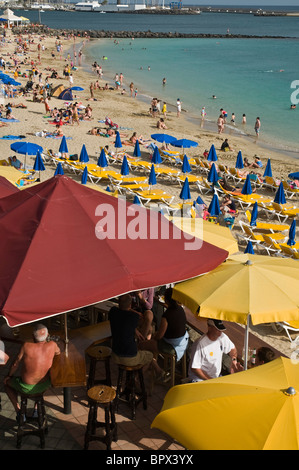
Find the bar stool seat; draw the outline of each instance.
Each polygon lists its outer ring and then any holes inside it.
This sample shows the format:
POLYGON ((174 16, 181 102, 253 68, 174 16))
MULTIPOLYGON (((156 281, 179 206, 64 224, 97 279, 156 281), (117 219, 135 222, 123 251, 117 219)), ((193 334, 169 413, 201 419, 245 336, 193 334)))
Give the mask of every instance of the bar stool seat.
POLYGON ((143 365, 141 364, 134 366, 126 366, 118 363, 118 377, 116 395, 116 408, 118 411, 118 406, 120 402, 126 403, 130 407, 132 420, 136 419, 136 408, 138 404, 142 401, 143 403, 143 407, 146 411, 147 407, 147 395, 144 382, 143 371, 143 365), (124 372, 126 372, 126 382, 124 390, 122 392, 122 384, 124 372), (136 373, 139 381, 140 391, 136 390, 136 373), (125 398, 121 398, 124 396, 125 394, 125 398))
POLYGON ((85 436, 84 450, 88 450, 89 442, 96 440, 106 444, 107 450, 111 450, 111 445, 112 441, 117 441, 117 426, 115 418, 115 404, 114 400, 116 396, 115 390, 105 385, 96 385, 88 390, 87 392, 89 400, 89 410, 88 421, 85 436), (97 419, 97 413, 99 405, 104 408, 105 416, 105 422, 99 422, 97 419), (100 436, 96 434, 96 429, 100 427, 105 427, 105 436, 100 436))
POLYGON ((104 384, 110 387, 111 385, 110 359, 111 357, 111 348, 106 346, 102 346, 100 342, 99 343, 95 342, 86 349, 86 354, 90 360, 90 366, 89 375, 87 383, 87 389, 91 388, 97 384, 104 384), (105 368, 106 378, 101 380, 95 380, 96 371, 96 367, 98 362, 104 362, 105 368))
POLYGON ((21 448, 22 442, 22 438, 27 435, 36 435, 40 437, 40 445, 42 449, 45 447, 45 436, 48 432, 48 426, 44 402, 43 394, 29 394, 21 393, 21 406, 20 410, 19 423, 17 433, 17 448, 21 448), (27 408, 27 403, 28 399, 34 401, 37 411, 37 418, 33 417, 30 418, 26 416, 27 408), (37 422, 38 428, 34 427, 28 428, 25 429, 25 423, 29 424, 32 422, 37 422))

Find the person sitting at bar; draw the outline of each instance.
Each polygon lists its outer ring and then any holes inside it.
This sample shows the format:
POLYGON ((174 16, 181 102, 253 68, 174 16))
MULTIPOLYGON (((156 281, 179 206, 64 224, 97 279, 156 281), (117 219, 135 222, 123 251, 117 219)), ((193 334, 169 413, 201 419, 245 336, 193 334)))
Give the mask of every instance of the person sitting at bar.
POLYGON ((51 386, 49 371, 52 365, 55 355, 60 355, 60 350, 55 341, 48 341, 48 330, 43 324, 38 324, 33 332, 34 342, 25 342, 19 352, 9 371, 8 375, 4 380, 5 391, 14 407, 17 414, 17 421, 20 417, 20 405, 18 402, 18 393, 33 394, 41 394, 51 386), (14 375, 21 364, 21 376, 14 376, 14 375))
POLYGON ((163 375, 163 371, 159 366, 151 351, 150 351, 145 348, 141 350, 138 349, 137 340, 144 342, 145 339, 138 329, 139 320, 143 314, 137 311, 132 308, 132 296, 129 294, 125 294, 119 297, 119 307, 113 306, 109 312, 109 318, 111 330, 112 342, 112 359, 118 364, 129 366, 135 366, 141 364, 146 371, 151 365, 159 376, 163 375))

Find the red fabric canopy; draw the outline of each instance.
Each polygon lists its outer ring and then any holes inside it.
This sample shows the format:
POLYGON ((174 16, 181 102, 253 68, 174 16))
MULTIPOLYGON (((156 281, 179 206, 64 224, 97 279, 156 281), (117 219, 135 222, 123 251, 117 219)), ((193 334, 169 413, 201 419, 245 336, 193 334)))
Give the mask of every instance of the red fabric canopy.
POLYGON ((227 252, 203 241, 201 249, 189 251, 185 249, 187 243, 180 230, 173 226, 158 212, 125 202, 82 185, 65 176, 56 176, 48 180, 0 200, 0 250, 1 254, 0 275, 0 309, 9 326, 16 326, 90 305, 124 293, 188 279, 212 270, 227 258, 227 252), (171 239, 150 238, 150 233, 157 224, 162 231, 169 225, 172 232, 171 239), (126 236, 126 232, 134 233, 131 226, 136 223, 135 208, 142 219, 139 227, 144 238, 133 239, 126 236), (99 234, 104 234, 111 225, 112 218, 115 223, 116 238, 98 239, 99 234), (105 220, 104 208, 111 215, 107 225, 100 228, 100 222, 105 220), (103 216, 99 215, 102 210, 103 216))
POLYGON ((0 198, 2 198, 8 196, 17 192, 19 192, 19 189, 4 177, 2 176, 0 176, 0 198))

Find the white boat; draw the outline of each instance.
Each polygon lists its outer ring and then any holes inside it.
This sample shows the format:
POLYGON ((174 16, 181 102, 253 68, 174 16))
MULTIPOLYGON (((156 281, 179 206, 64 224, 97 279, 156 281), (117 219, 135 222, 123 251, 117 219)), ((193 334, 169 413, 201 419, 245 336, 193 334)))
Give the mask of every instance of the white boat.
POLYGON ((76 4, 75 5, 75 10, 78 11, 95 11, 95 9, 100 8, 101 5, 96 1, 91 1, 93 2, 80 2, 76 4))

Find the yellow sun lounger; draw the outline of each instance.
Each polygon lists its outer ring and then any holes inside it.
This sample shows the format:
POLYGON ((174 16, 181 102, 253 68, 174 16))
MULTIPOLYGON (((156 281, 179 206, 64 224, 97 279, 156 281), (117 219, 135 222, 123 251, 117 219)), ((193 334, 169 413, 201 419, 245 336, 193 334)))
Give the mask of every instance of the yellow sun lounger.
POLYGON ((169 205, 173 201, 174 197, 174 196, 167 193, 161 190, 145 190, 143 191, 134 191, 134 195, 135 194, 146 204, 153 202, 161 201, 169 205))
POLYGON ((147 181, 149 179, 145 176, 124 176, 120 174, 116 173, 114 174, 109 176, 111 183, 117 186, 118 185, 132 184, 143 183, 147 181))
POLYGON ((293 258, 299 260, 299 251, 297 251, 299 248, 299 243, 297 242, 295 246, 298 245, 298 249, 294 248, 294 246, 290 246, 286 244, 280 244, 280 247, 283 254, 285 255, 293 258))
MULTIPOLYGON (((289 225, 285 224, 280 224, 268 222, 260 222, 256 221, 256 226, 251 226, 252 229, 263 230, 268 230, 273 233, 278 231, 282 232, 290 229, 289 225)), ((250 211, 246 210, 245 213, 249 223, 250 223, 251 219, 251 215, 250 211)))

